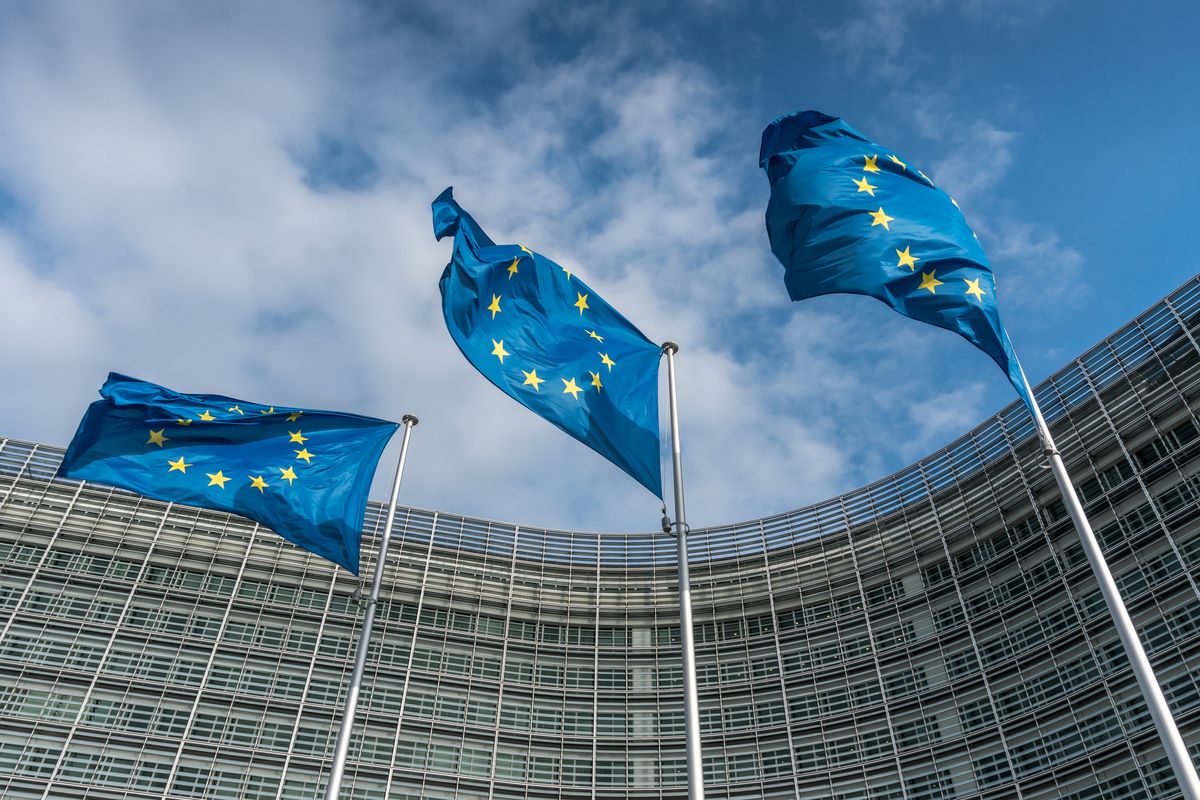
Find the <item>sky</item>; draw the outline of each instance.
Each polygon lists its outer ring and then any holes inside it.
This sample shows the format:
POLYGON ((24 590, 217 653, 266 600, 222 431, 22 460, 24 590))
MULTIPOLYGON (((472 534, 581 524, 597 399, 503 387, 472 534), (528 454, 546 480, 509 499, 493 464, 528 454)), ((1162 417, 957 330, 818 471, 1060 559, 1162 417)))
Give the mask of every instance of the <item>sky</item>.
MULTIPOLYGON (((456 4, 265 2, 99 2, 0 4, 0 435, 64 446, 110 370, 191 392, 218 393, 265 404, 350 411, 390 419, 418 415, 400 498, 405 504, 539 526, 631 532, 658 528, 659 500, 600 457, 507 398, 463 360, 444 328, 437 285, 451 246, 433 239, 429 203, 446 185, 497 242, 522 242, 578 274, 654 341, 678 341, 679 410, 689 524, 716 525, 787 511, 873 481, 946 444, 1016 398, 996 364, 955 335, 906 319, 867 297, 835 296, 790 303, 762 224, 769 186, 756 161, 761 130, 779 114, 812 108, 843 118, 954 194, 993 263, 1002 315, 1031 381, 1041 380, 1195 274, 1191 182, 1200 171, 1197 31, 1200 11, 1194 4, 998 0, 916 1, 456 4)), ((399 436, 381 459, 373 496, 385 497, 398 453, 399 436)))

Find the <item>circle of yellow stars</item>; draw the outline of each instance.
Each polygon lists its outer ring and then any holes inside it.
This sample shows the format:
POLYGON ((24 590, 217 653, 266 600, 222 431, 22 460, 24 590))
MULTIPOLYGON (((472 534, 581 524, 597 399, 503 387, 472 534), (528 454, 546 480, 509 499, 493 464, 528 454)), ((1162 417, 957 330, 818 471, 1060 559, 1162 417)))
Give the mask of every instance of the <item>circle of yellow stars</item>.
MULTIPOLYGON (((577 401, 590 385, 598 391, 604 387, 601 376, 605 367, 609 373, 617 364, 607 352, 597 349, 596 354, 599 358, 599 365, 596 372, 586 371, 591 380, 583 379, 583 385, 578 384, 575 377, 557 379, 562 383, 562 394, 568 394, 577 401)), ((520 385, 541 393, 541 386, 549 380, 538 375, 536 369, 526 370, 517 368, 523 379, 520 385)), ((523 260, 527 257, 532 261, 535 253, 524 245, 519 245, 521 252, 505 269, 508 281, 519 274, 523 260)), ((492 293, 490 302, 485 308, 493 321, 504 311, 502 295, 492 293)), ((505 359, 512 354, 505 348, 504 339, 492 339, 491 355, 497 358, 501 365, 505 365, 505 359)), ((577 308, 581 319, 590 308, 588 301, 591 294, 576 291, 576 300, 572 305, 577 308)), ((602 346, 605 337, 595 330, 584 327, 586 335, 602 346)), ((563 265, 560 269, 569 283, 572 277, 571 271, 563 265)))
MULTIPOLYGON (((292 485, 298 478, 294 464, 286 467, 274 467, 280 474, 269 481, 263 473, 246 475, 244 479, 252 489, 257 489, 262 494, 272 486, 292 485)), ((310 466, 315 456, 304 444, 310 439, 304 435, 301 427, 294 431, 288 430, 289 444, 300 444, 300 449, 293 449, 294 459, 310 466)), ((207 487, 226 488, 226 484, 234 480, 232 476, 225 475, 223 469, 213 473, 205 473, 208 479, 207 487)), ((149 437, 145 443, 162 449, 165 443, 171 440, 164 428, 148 430, 149 437)), ((194 421, 211 422, 219 419, 208 409, 201 409, 194 419, 181 417, 176 420, 178 426, 190 426, 194 421)), ((194 465, 186 460, 187 456, 181 453, 177 459, 167 459, 168 473, 177 471, 187 476, 187 470, 194 465)), ((287 412, 287 422, 294 423, 300 421, 304 411, 287 412)), ((226 411, 241 417, 245 415, 245 411, 236 403, 226 411)), ((267 416, 277 414, 274 406, 259 410, 260 415, 267 416)))
MULTIPOLYGON (((894 247, 897 258, 896 268, 909 268, 911 274, 921 273, 914 292, 927 291, 936 296, 938 287, 944 286, 945 282, 937 278, 935 268, 927 272, 916 267, 921 258, 911 252, 911 245, 907 244, 903 250, 894 247)), ((871 177, 883 172, 878 163, 879 153, 868 155, 864 154, 862 170, 866 175, 859 179, 852 179, 857 193, 867 193, 872 199, 876 197, 875 192, 881 186, 870 182, 871 177)), ((878 226, 890 232, 890 223, 897 218, 887 214, 883 205, 879 205, 876 211, 867 210, 867 214, 871 217, 870 228, 878 226)), ((961 278, 966 286, 963 292, 981 303, 987 293, 980 284, 982 276, 973 279, 961 278)), ((888 159, 903 171, 907 171, 908 165, 894 154, 889 154, 888 159)), ((915 170, 930 186, 934 186, 933 182, 920 170, 915 170)), ((958 209, 958 204, 953 198, 949 198, 952 204, 958 209)))

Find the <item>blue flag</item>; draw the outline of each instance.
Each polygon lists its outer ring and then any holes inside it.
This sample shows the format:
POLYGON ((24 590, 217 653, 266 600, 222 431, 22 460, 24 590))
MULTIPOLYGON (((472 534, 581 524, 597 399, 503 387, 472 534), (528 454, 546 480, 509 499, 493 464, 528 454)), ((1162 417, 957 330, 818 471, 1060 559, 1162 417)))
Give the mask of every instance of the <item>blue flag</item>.
POLYGON ((662 350, 569 270, 521 245, 496 245, 455 201, 449 187, 431 204, 436 238, 454 235, 454 253, 440 280, 444 315, 451 336, 472 365, 505 393, 610 460, 657 496, 662 498, 658 418, 658 368, 662 350))
POLYGON ((112 372, 100 392, 103 399, 90 404, 59 469, 59 476, 126 488, 152 498, 235 513, 266 525, 284 538, 358 575, 360 535, 370 486, 380 454, 398 426, 391 422, 345 413, 268 407, 217 395, 187 395, 112 372))
POLYGON ((759 160, 772 186, 765 220, 772 250, 785 267, 785 284, 793 301, 830 293, 855 293, 875 297, 910 318, 955 331, 995 360, 1028 406, 1031 402, 1021 369, 999 317, 993 275, 984 252, 954 200, 936 186, 921 170, 865 137, 842 120, 813 110, 780 116, 763 133, 759 160))

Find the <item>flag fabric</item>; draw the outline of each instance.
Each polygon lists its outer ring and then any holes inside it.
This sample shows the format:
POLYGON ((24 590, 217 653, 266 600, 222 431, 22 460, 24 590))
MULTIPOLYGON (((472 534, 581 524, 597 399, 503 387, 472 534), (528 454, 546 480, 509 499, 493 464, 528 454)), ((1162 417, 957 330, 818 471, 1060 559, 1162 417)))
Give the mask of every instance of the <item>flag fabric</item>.
POLYGON ((767 127, 762 136, 760 163, 772 186, 765 220, 772 250, 785 267, 785 285, 793 301, 831 293, 857 293, 877 298, 908 317, 957 332, 996 361, 1027 405, 1031 405, 1027 385, 998 313, 994 278, 986 256, 955 201, 915 166, 861 134, 843 120, 812 110, 780 116, 767 127))
POLYGON ((432 204, 435 237, 454 236, 453 256, 439 280, 447 329, 468 361, 495 385, 523 405, 598 452, 658 496, 662 497, 658 416, 658 374, 661 350, 571 271, 519 244, 496 245, 453 197, 449 187, 432 204))
POLYGON ((189 395, 112 372, 100 392, 103 399, 90 404, 59 469, 58 476, 119 486, 152 498, 235 513, 266 525, 284 538, 358 575, 361 529, 369 491, 379 457, 398 424, 348 413, 280 408, 255 404, 217 395, 189 395))

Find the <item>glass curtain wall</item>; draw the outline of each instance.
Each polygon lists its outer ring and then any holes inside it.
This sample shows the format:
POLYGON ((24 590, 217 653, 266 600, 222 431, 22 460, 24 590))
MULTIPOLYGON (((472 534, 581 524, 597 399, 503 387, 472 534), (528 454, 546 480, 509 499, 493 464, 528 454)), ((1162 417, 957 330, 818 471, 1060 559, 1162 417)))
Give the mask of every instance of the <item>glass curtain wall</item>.
MULTIPOLYGON (((1126 800, 1176 797, 1175 783, 1023 407, 1013 405, 937 453, 863 489, 785 514, 692 532, 690 549, 706 788, 710 798, 1126 800)), ((52 478, 62 450, 0 437, 0 796, 7 798, 231 798, 265 800, 321 797, 362 610, 352 598, 359 582, 240 518, 145 499, 128 492, 52 478)), ((686 773, 673 538, 664 535, 554 531, 401 507, 347 772, 344 797, 370 799, 684 798, 686 773)), ((1057 373, 1037 393, 1189 745, 1200 745, 1200 284, 1195 279, 1057 373)), ((362 574, 370 576, 384 509, 370 506, 362 574)))

